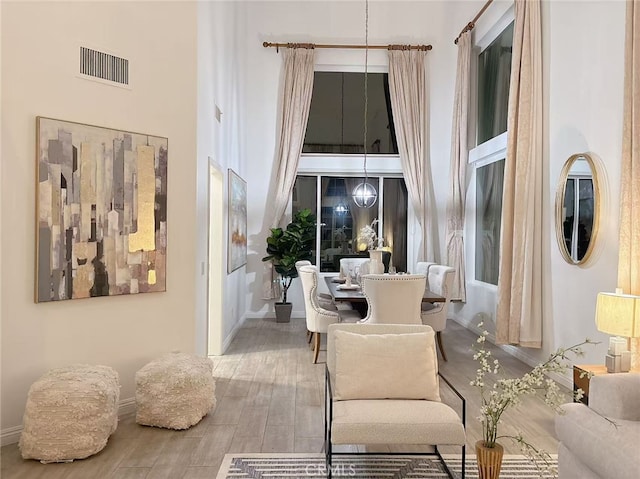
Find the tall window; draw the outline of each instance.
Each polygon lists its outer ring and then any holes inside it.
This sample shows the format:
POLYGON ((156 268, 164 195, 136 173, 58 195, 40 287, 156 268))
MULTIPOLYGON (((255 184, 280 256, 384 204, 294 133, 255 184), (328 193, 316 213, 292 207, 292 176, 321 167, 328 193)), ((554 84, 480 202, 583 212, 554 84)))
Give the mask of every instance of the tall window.
POLYGON ((309 208, 316 213, 318 219, 316 248, 314 252, 314 263, 319 266, 321 272, 339 272, 339 262, 342 257, 368 257, 367 244, 359 237, 360 229, 378 219, 376 225, 378 237, 384 240, 382 247, 391 252, 391 263, 400 271, 407 271, 407 219, 408 195, 403 179, 376 175, 368 177, 368 181, 375 186, 379 193, 378 202, 371 208, 357 208, 351 198, 351 193, 356 185, 364 181, 364 177, 346 177, 323 175, 299 175, 296 180, 292 195, 293 214, 304 208, 309 208))
POLYGON ((382 247, 391 253, 390 263, 399 271, 407 271, 407 228, 408 196, 402 173, 393 123, 387 73, 368 72, 367 77, 367 152, 368 180, 378 191, 378 200, 372 208, 357 208, 351 197, 354 187, 363 182, 364 138, 364 72, 315 71, 314 83, 309 118, 297 176, 292 195, 293 213, 303 208, 310 208, 318 218, 316 246, 313 260, 321 272, 339 272, 339 260, 344 257, 368 257, 367 245, 360 236, 360 229, 375 222, 378 237, 383 239, 382 247), (345 155, 350 155, 347 162, 345 155))
POLYGON ((476 177, 476 236, 475 275, 476 280, 496 285, 498 280, 500 231, 504 170, 504 159, 477 168, 476 177))
POLYGON ((490 45, 478 55, 478 103, 477 144, 481 144, 507 131, 507 118, 510 77, 514 23, 512 22, 490 45))
MULTIPOLYGON (((364 136, 364 73, 348 72, 315 72, 311 105, 303 149, 303 153, 348 154, 362 154, 364 150, 363 142, 364 136)), ((367 154, 397 154, 398 150, 393 125, 387 73, 367 73, 367 154)))
POLYGON ((501 221, 504 169, 507 141, 507 117, 513 37, 513 20, 508 25, 496 28, 492 39, 479 48, 477 60, 477 88, 476 147, 470 151, 469 158, 475 165, 476 182, 475 255, 475 280, 497 286, 498 277, 500 246, 500 225, 501 221))

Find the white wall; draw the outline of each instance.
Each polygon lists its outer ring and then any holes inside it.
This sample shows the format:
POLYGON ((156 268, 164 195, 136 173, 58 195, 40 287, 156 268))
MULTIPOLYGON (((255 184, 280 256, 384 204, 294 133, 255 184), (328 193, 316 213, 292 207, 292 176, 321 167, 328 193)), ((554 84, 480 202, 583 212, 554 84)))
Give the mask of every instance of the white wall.
POLYGON ((110 365, 118 371, 122 386, 120 399, 132 404, 135 371, 155 356, 170 350, 194 351, 195 279, 194 239, 196 231, 195 201, 196 151, 196 3, 102 2, 2 2, 2 114, 1 213, 3 221, 1 252, 2 378, 2 408, 1 425, 4 442, 17 439, 28 388, 45 370, 77 362, 110 365), (35 117, 39 115, 168 137, 169 143, 167 292, 34 304, 35 199, 35 117), (77 78, 79 42, 124 56, 132 61, 133 90, 114 87, 77 78))
MULTIPOLYGON (((244 123, 247 140, 246 156, 251 166, 246 173, 249 184, 249 257, 247 268, 247 282, 249 290, 247 315, 260 316, 268 312, 267 304, 261 298, 263 258, 270 210, 265 201, 268 192, 277 138, 277 122, 282 54, 271 48, 263 48, 262 41, 363 44, 365 33, 364 1, 251 2, 247 4, 247 96, 248 114, 244 123)), ((449 170, 449 146, 456 59, 455 34, 443 29, 451 9, 450 2, 377 2, 369 2, 369 44, 418 43, 432 44, 434 49, 427 54, 429 84, 431 135, 431 157, 440 237, 444 234, 444 220, 449 170)), ((318 49, 316 53, 317 70, 333 66, 355 67, 361 71, 364 64, 364 50, 326 50, 318 49)), ((368 66, 373 71, 387 70, 387 52, 383 50, 369 50, 368 66)), ((298 281, 293 281, 291 300, 294 304, 294 315, 303 316, 304 307, 298 281)), ((438 248, 443 250, 443 237, 438 248)))
MULTIPOLYGON (((544 177, 544 292, 543 349, 509 348, 516 354, 531 363, 544 359, 557 348, 577 343, 586 337, 603 342, 597 346, 586 348, 586 356, 577 361, 584 363, 602 363, 609 338, 596 330, 594 318, 597 292, 615 290, 617 272, 620 163, 622 133, 624 29, 625 5, 623 1, 552 1, 543 3, 544 177), (600 229, 595 256, 586 266, 570 265, 563 260, 556 241, 554 212, 556 188, 563 164, 573 153, 589 152, 601 162, 605 174, 600 179, 608 185, 602 196, 600 229)), ((469 287, 467 305, 455 309, 459 320, 466 324, 480 313, 488 314, 493 320, 496 297, 481 288, 469 287)), ((487 30, 491 20, 489 15, 478 23, 480 33, 487 30)), ((472 236, 466 239, 467 248, 474 244, 472 236)))
MULTIPOLYGON (((248 181, 245 164, 244 143, 246 136, 242 131, 243 123, 246 114, 243 96, 245 77, 245 7, 243 2, 198 2, 198 170, 197 203, 198 232, 197 254, 201 261, 207 262, 208 210, 207 188, 208 168, 208 157, 212 157, 224 175, 227 188, 227 169, 230 168, 248 181), (223 112, 218 122, 215 117, 216 106, 223 112)), ((227 274, 227 255, 222 258, 209 259, 220 268, 223 279, 223 296, 222 315, 213 314, 211 318, 211 328, 220 328, 222 341, 219 351, 227 347, 244 318, 246 290, 245 278, 246 266, 227 274)), ((202 341, 206 336, 207 291, 205 282, 199 284, 197 292, 197 338, 199 348, 204 348, 202 341)), ((225 252, 228 239, 226 234, 227 198, 225 193, 225 206, 223 210, 225 218, 224 237, 215 239, 223 242, 225 252)), ((249 191, 255 186, 250 180, 248 186, 249 191)), ((248 210, 254 206, 249 201, 248 210)))

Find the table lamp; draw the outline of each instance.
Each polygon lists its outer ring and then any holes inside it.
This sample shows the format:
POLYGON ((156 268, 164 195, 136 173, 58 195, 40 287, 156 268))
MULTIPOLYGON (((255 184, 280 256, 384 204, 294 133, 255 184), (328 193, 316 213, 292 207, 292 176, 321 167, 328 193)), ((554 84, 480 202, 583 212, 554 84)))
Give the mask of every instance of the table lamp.
POLYGON ((622 294, 621 290, 617 288, 616 293, 599 293, 597 297, 596 312, 596 323, 598 330, 615 336, 610 338, 608 354, 605 359, 608 372, 629 372, 631 363, 631 353, 628 349, 628 338, 640 337, 640 296, 622 294))

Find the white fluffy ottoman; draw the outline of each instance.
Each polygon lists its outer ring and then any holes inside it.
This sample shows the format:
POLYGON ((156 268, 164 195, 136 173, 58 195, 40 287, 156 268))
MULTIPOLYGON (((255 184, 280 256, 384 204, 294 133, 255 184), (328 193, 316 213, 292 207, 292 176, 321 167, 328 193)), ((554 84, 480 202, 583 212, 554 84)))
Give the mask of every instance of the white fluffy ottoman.
POLYGON ((63 368, 53 369, 46 373, 33 384, 29 391, 23 421, 24 429, 20 438, 19 445, 23 459, 36 459, 42 462, 64 462, 85 458, 102 450, 106 445, 109 437, 116 429, 118 420, 117 415, 120 387, 118 373, 108 366, 73 365, 63 368))
POLYGON ((210 359, 184 353, 168 353, 147 364, 136 373, 136 423, 143 425, 154 426, 172 429, 186 429, 198 423, 216 405, 215 392, 215 385, 212 373, 214 365, 210 359))

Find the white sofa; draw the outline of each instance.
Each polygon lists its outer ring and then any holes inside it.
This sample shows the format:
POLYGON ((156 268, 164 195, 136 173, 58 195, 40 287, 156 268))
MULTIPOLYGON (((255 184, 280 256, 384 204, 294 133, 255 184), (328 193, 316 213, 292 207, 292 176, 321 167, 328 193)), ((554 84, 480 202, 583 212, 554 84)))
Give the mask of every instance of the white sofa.
POLYGON ((558 462, 559 479, 637 479, 640 475, 640 374, 635 373, 597 375, 591 378, 589 388, 589 407, 579 402, 562 405, 564 413, 556 417, 555 426, 559 441, 558 462))

